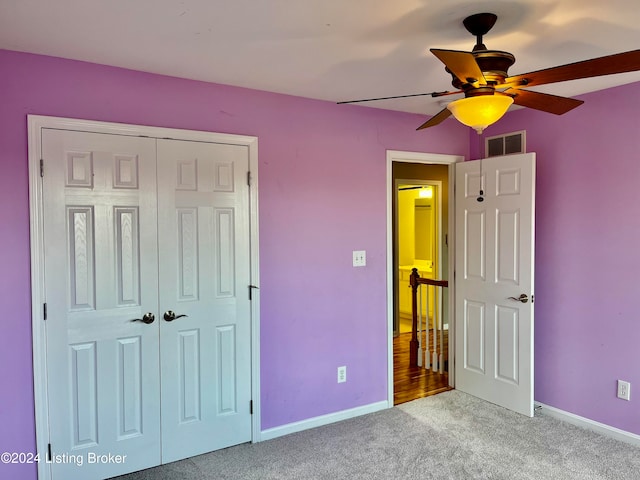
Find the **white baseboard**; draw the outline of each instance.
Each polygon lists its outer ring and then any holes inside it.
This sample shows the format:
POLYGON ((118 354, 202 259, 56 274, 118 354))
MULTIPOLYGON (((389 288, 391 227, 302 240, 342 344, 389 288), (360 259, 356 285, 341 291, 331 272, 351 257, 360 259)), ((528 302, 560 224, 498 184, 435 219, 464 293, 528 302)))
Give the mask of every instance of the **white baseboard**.
POLYGON ((629 432, 570 413, 544 404, 540 402, 535 402, 536 405, 540 405, 544 414, 586 429, 594 431, 605 436, 611 437, 624 442, 629 443, 635 446, 640 446, 640 435, 629 432))
POLYGON ((382 401, 367 405, 324 415, 276 427, 261 431, 260 438, 253 441, 265 441, 293 433, 325 425, 386 409, 391 407, 388 401, 382 401))

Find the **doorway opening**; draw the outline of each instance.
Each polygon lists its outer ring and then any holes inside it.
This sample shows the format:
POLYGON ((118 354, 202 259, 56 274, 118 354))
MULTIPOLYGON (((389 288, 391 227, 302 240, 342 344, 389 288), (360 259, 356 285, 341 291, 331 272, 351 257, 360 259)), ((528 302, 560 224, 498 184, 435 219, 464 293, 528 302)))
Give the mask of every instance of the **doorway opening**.
MULTIPOLYGON (((424 304, 419 308, 422 312, 421 344, 434 345, 434 331, 428 329, 434 325, 434 318, 439 317, 436 323, 440 329, 442 364, 435 368, 428 360, 419 362, 419 366, 410 364, 410 342, 412 338, 412 316, 410 278, 412 269, 416 268, 421 277, 439 280, 449 280, 452 269, 449 253, 449 245, 453 245, 452 193, 453 164, 463 158, 456 156, 423 154, 408 152, 388 152, 388 259, 390 354, 390 389, 389 402, 394 405, 443 392, 453 388, 454 376, 448 372, 452 364, 453 348, 449 351, 448 344, 454 345, 454 331, 449 328, 452 296, 452 289, 442 288, 441 303, 433 303, 427 308, 424 304)), ((422 290, 431 289, 431 294, 439 295, 433 287, 422 286, 422 290)), ((428 359, 429 352, 422 352, 422 346, 419 353, 427 355, 422 358, 428 359)))
MULTIPOLYGON (((410 179, 395 179, 394 240, 397 253, 397 274, 398 280, 395 293, 394 338, 401 334, 412 333, 412 315, 411 292, 407 286, 414 267, 422 278, 440 279, 443 271, 442 264, 442 192, 443 184, 441 180, 426 179, 422 180, 410 179)), ((439 175, 446 179, 447 171, 446 166, 422 165, 420 169, 425 176, 439 175)), ((431 304, 427 312, 424 306, 424 317, 433 317, 435 305, 431 304)))

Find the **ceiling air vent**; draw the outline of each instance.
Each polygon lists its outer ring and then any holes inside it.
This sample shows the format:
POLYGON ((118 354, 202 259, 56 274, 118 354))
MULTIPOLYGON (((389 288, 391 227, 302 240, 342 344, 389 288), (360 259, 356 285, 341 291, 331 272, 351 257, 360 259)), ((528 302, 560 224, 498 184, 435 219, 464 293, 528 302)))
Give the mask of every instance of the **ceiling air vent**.
POLYGON ((526 153, 526 131, 521 131, 509 133, 498 136, 486 137, 485 140, 485 147, 486 157, 498 156, 505 155, 522 153, 526 153))

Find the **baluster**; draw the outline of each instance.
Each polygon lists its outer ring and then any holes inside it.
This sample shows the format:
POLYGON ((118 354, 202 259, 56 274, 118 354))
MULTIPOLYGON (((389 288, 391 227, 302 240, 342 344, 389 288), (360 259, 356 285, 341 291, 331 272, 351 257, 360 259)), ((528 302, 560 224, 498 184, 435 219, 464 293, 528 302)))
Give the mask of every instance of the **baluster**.
POLYGON ((429 308, 430 304, 429 299, 429 289, 428 285, 423 285, 423 287, 425 298, 425 316, 426 320, 425 337, 426 344, 425 359, 425 369, 429 370, 431 367, 431 356, 430 352, 432 347, 432 343, 430 338, 429 325, 429 308))
POLYGON ((418 350, 417 325, 417 300, 418 278, 419 276, 416 268, 413 268, 410 278, 410 284, 412 292, 412 332, 409 351, 409 359, 410 367, 417 366, 418 350))
POLYGON ((444 373, 444 320, 442 316, 442 295, 443 289, 441 286, 438 290, 438 317, 440 324, 440 354, 438 357, 438 370, 440 373, 444 373))
POLYGON ((437 302, 435 301, 436 289, 437 287, 434 286, 429 288, 431 289, 433 300, 433 311, 432 320, 433 324, 432 331, 433 336, 432 363, 432 371, 435 372, 438 370, 438 355, 437 351, 438 343, 438 335, 437 312, 437 302))
MULTIPOLYGON (((423 367, 424 363, 423 358, 423 342, 422 303, 422 293, 421 295, 422 287, 419 283, 418 288, 417 294, 418 298, 418 327, 417 331, 418 337, 418 345, 417 362, 417 366, 423 367)), ((428 330, 428 324, 427 327, 428 330)))

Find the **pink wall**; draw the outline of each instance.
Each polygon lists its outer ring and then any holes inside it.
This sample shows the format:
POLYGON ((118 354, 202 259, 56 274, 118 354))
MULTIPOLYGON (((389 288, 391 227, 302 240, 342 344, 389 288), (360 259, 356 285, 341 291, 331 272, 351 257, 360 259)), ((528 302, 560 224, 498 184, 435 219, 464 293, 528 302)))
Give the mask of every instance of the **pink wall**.
MULTIPOLYGON (((639 394, 633 395, 640 386, 640 317, 638 313, 640 258, 640 200, 637 195, 640 184, 640 82, 600 92, 580 96, 586 103, 561 117, 529 110, 513 111, 486 132, 488 136, 526 129, 527 150, 537 153, 536 218, 535 346, 535 400, 640 435, 639 394), (616 398, 616 379, 630 380, 633 386, 630 402, 616 398)), ((477 146, 477 139, 471 138, 471 146, 477 146)), ((479 158, 476 150, 471 158, 479 158)))
MULTIPOLYGON (((432 130, 415 132, 415 127, 425 120, 421 116, 325 102, 154 75, 79 62, 0 50, 0 91, 3 95, 0 110, 0 221, 2 225, 0 240, 2 331, 0 338, 0 382, 3 387, 0 411, 0 451, 34 451, 34 434, 29 262, 29 229, 26 114, 36 114, 252 135, 259 136, 259 177, 261 281, 261 347, 262 425, 264 429, 387 399, 386 347, 386 149, 468 155, 467 130, 452 121, 432 130), (351 250, 366 249, 368 267, 355 269, 351 265, 351 250), (349 382, 336 384, 336 367, 347 364, 349 382)), ((12 467, 12 478, 36 478, 34 465, 12 467)))

